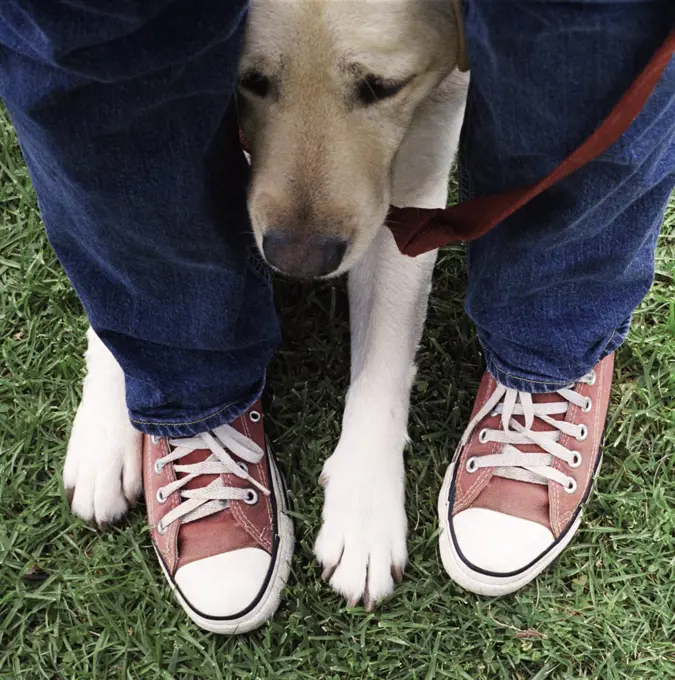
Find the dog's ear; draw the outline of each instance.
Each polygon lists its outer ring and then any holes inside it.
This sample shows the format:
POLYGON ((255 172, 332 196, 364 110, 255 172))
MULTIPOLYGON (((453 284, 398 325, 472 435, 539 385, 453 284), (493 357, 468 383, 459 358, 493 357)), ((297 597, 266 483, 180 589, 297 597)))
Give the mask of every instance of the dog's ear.
POLYGON ((462 72, 467 72, 470 68, 466 46, 465 34, 462 10, 462 0, 452 0, 453 7, 457 26, 457 43, 458 47, 457 64, 457 68, 462 72))
POLYGON ((445 208, 447 199, 449 174, 454 160, 462 124, 470 75, 460 73, 456 68, 436 88, 427 99, 420 104, 394 160, 392 171, 392 189, 391 204, 398 207, 445 208))

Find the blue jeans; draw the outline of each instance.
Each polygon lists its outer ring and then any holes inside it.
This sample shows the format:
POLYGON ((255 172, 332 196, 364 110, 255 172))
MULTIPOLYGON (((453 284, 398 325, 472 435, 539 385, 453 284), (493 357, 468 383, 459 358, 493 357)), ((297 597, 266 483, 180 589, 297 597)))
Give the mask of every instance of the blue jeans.
POLYGON ((125 371, 128 409, 135 425, 149 433, 175 436, 200 432, 232 420, 256 400, 264 385, 266 367, 277 346, 279 335, 267 268, 260 262, 248 226, 245 191, 249 170, 240 148, 232 99, 246 7, 246 0, 1 0, 0 5, 0 91, 15 126, 36 191, 48 237, 80 297, 93 327, 125 371))
MULTIPOLYGON (((246 0, 3 0, 0 4, 0 92, 14 122, 35 187, 49 239, 80 296, 91 324, 124 368, 130 417, 139 430, 158 435, 185 436, 232 420, 258 397, 279 336, 268 272, 255 251, 245 210, 246 165, 240 150, 232 101, 246 0)), ((519 212, 469 248, 470 279, 466 309, 477 326, 491 372, 508 386, 540 391, 571 383, 624 339, 632 312, 651 284, 655 243, 666 201, 675 181, 675 67, 671 65, 648 106, 628 134, 605 155, 519 212)), ((487 194, 532 181, 548 172, 595 127, 658 47, 675 19, 673 0, 616 3, 468 1, 466 24, 473 79, 461 149, 462 197, 487 194)))
MULTIPOLYGON (((623 342, 629 329, 631 314, 652 285, 655 247, 666 204, 675 184, 675 61, 671 61, 655 93, 625 135, 599 158, 543 194, 468 248, 469 278, 465 309, 476 326, 489 370, 501 384, 531 392, 547 392, 572 383, 623 342)), ((467 0, 465 19, 472 78, 460 150, 460 195, 463 200, 528 185, 548 174, 600 124, 675 25, 674 0, 608 1, 467 0)))

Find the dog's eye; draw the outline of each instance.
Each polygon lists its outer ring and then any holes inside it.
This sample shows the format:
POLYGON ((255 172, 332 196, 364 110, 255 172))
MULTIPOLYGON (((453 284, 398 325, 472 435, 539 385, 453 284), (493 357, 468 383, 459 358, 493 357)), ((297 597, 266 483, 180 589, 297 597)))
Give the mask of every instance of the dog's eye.
POLYGON ((362 103, 366 105, 371 105, 380 100, 393 97, 399 93, 407 83, 405 82, 388 80, 372 75, 364 77, 359 83, 358 88, 358 96, 362 103))
POLYGON ((269 93, 271 88, 271 83, 270 79, 258 72, 252 71, 243 75, 239 82, 239 87, 247 92, 262 98, 266 97, 269 93))

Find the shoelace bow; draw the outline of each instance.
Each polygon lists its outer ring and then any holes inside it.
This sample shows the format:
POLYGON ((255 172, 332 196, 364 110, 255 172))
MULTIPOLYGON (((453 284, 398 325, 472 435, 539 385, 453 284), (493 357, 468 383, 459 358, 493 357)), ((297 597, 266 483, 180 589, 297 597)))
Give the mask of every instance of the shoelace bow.
MULTIPOLYGON (((575 392, 573 386, 555 391, 562 400, 549 403, 534 403, 529 393, 497 385, 497 389, 470 422, 458 446, 458 452, 466 445, 476 428, 485 417, 501 415, 501 429, 483 428, 479 434, 479 441, 483 443, 494 442, 504 444, 500 452, 469 458, 466 463, 469 473, 482 468, 495 467, 494 474, 498 476, 530 483, 545 484, 551 481, 561 484, 566 492, 575 493, 577 486, 576 481, 553 467, 555 457, 562 460, 572 468, 578 468, 582 463, 581 455, 559 443, 561 433, 573 437, 578 441, 584 441, 588 435, 588 427, 556 419, 551 416, 566 414, 570 404, 580 407, 585 413, 592 409, 592 400, 575 392), (532 429, 536 417, 554 429, 543 431, 536 431, 532 429), (534 445, 544 452, 530 453, 519 450, 518 445, 534 445), (524 425, 513 417, 523 416, 524 425)), ((595 373, 591 371, 577 382, 593 385, 596 379, 595 373)))
POLYGON ((257 502, 258 495, 254 489, 225 486, 220 475, 224 474, 232 474, 247 481, 266 496, 271 492, 249 474, 246 463, 257 464, 263 459, 264 451, 257 444, 229 425, 223 425, 211 431, 190 437, 169 440, 171 453, 155 461, 155 472, 160 473, 165 464, 173 464, 175 473, 185 475, 158 489, 157 500, 162 504, 174 493, 180 493, 181 503, 166 514, 157 525, 158 532, 164 533, 173 522, 178 521, 182 524, 197 520, 227 508, 229 500, 242 500, 250 504, 257 502), (212 454, 202 462, 193 464, 175 464, 182 458, 199 449, 208 449, 212 454), (201 475, 219 475, 216 479, 206 486, 196 489, 184 489, 185 485, 201 475), (238 462, 233 459, 232 454, 244 462, 238 462))

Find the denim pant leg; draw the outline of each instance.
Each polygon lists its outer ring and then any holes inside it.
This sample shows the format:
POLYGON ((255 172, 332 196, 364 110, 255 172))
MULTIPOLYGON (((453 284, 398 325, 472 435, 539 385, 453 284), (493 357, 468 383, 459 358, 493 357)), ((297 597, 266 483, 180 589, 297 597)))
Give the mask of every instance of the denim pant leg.
POLYGON ((248 223, 245 197, 248 168, 239 147, 236 119, 232 101, 246 0, 168 0, 120 1, 3 0, 0 6, 0 91, 17 131, 39 201, 48 236, 79 295, 94 329, 118 359, 126 374, 127 400, 132 420, 139 429, 158 435, 187 435, 230 421, 256 400, 263 387, 266 367, 279 341, 268 272, 257 256, 248 223))
MULTIPOLYGON (((596 362, 619 346, 629 330, 631 313, 649 289, 653 279, 655 246, 667 201, 675 183, 675 61, 671 63, 645 109, 622 138, 600 157, 526 206, 469 247, 469 282, 465 309, 475 323, 490 372, 505 386, 532 392, 551 391, 571 383, 589 371, 596 362)), ((675 25, 675 1, 667 0, 645 2, 588 0, 583 2, 513 0, 467 0, 465 7, 466 32, 472 76, 466 120, 460 146, 461 200, 528 185, 548 174, 596 128, 604 119, 675 25)))

